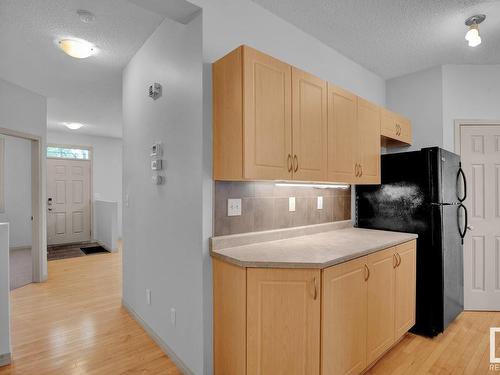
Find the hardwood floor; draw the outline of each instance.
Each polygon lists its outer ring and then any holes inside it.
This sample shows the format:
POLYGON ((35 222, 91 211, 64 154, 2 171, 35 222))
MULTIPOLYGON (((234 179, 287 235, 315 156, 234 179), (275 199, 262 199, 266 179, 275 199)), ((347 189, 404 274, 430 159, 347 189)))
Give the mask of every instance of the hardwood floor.
MULTIPOLYGON (((12 316, 13 365, 0 368, 0 375, 18 375, 137 374, 181 374, 173 363, 156 345, 145 332, 121 306, 121 253, 115 253, 60 260, 49 262, 49 282, 42 284, 30 284, 11 292, 12 316)), ((433 339, 408 334, 397 346, 389 351, 367 374, 496 374, 489 370, 489 327, 500 327, 500 312, 465 312, 449 328, 445 333, 433 339)), ((497 337, 497 355, 500 354, 500 337, 497 337)))
MULTIPOLYGON (((366 373, 371 375, 402 374, 406 375, 413 374, 487 374, 491 375, 500 374, 500 368, 496 371, 489 371, 489 327, 500 327, 500 312, 475 312, 469 311, 461 314, 456 321, 452 323, 444 333, 432 339, 422 337, 411 334, 407 334, 400 343, 390 351, 371 369, 366 373)), ((500 335, 497 335, 496 346, 496 354, 500 356, 500 335)))
POLYGON ((121 253, 95 255, 49 262, 49 281, 42 284, 31 284, 11 292, 12 326, 12 345, 13 365, 0 368, 0 375, 22 375, 131 374, 181 374, 169 358, 165 355, 121 305, 121 253))

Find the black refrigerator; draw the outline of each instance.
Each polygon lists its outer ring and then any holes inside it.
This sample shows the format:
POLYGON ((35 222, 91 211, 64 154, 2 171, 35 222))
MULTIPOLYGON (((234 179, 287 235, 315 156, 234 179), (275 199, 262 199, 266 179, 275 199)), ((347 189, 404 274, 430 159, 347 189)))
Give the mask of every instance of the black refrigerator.
POLYGON ((372 185, 356 186, 356 225, 361 228, 378 229, 414 233, 418 234, 417 247, 416 323, 411 332, 432 337, 444 331, 463 309, 463 239, 467 230, 467 210, 462 203, 466 196, 466 179, 461 167, 460 156, 434 146, 416 151, 382 155, 381 162, 381 185, 372 185))

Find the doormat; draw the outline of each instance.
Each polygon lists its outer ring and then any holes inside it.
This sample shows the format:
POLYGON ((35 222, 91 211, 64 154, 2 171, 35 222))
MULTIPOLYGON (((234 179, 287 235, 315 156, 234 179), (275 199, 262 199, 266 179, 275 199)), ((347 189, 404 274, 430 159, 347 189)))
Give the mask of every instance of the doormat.
POLYGON ((91 247, 84 247, 80 248, 82 252, 86 253, 84 254, 86 255, 98 253, 110 253, 104 247, 100 246, 93 246, 91 247))

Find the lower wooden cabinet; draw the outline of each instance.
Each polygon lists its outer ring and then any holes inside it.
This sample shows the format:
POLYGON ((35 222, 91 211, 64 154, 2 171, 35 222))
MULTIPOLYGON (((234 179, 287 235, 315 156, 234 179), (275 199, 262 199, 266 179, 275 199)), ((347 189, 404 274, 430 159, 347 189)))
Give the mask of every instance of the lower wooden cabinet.
POLYGON ((247 270, 247 374, 308 374, 312 375, 319 374, 320 358, 320 270, 302 269, 252 269, 247 270))
POLYGON ((367 305, 367 273, 366 256, 358 259, 328 268, 323 271, 322 288, 322 374, 357 374, 363 371, 367 363, 366 359, 367 305))
POLYGON ((416 251, 414 242, 408 242, 396 247, 397 266, 395 273, 395 337, 397 339, 407 332, 415 323, 416 299, 416 251))
POLYGON ((266 374, 334 375, 362 373, 400 339, 415 322, 416 244, 414 240, 409 242, 321 270, 309 269, 241 268, 214 258, 214 371, 215 375, 266 374))
POLYGON ((391 248, 372 254, 367 257, 367 262, 369 273, 368 279, 367 308, 367 362, 371 363, 387 350, 394 342, 395 285, 395 248, 391 248))

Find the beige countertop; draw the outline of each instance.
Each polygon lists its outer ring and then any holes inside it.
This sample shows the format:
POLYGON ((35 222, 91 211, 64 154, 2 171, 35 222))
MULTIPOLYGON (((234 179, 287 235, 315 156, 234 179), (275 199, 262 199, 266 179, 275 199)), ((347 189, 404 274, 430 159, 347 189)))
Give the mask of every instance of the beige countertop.
POLYGON ((350 221, 279 230, 218 237, 211 238, 211 256, 244 267, 293 268, 323 268, 331 266, 418 238, 416 234, 385 231, 353 228, 350 221))

